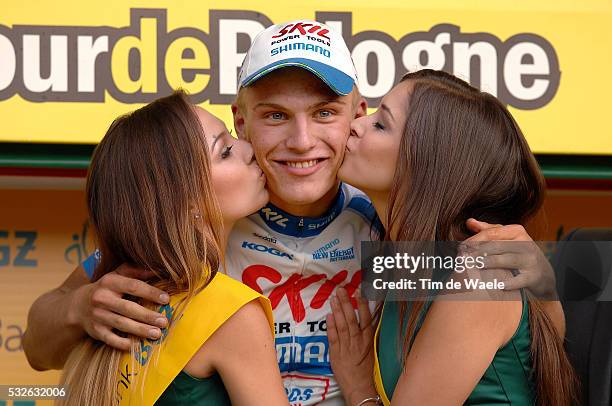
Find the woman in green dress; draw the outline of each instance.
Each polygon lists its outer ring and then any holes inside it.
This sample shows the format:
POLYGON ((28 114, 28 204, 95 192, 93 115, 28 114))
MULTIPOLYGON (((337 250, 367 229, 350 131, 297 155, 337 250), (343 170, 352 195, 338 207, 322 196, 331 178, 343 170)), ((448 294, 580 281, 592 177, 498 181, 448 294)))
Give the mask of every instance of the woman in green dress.
MULTIPOLYGON (((423 70, 408 75, 384 97, 377 112, 352 122, 345 159, 338 175, 342 180, 361 189, 368 194, 387 231, 386 239, 394 241, 463 241, 471 235, 465 224, 469 218, 478 218, 494 224, 526 224, 541 208, 544 195, 544 181, 534 157, 518 126, 505 106, 494 97, 449 74, 439 71, 423 70)), ((456 405, 467 404, 490 405, 570 405, 574 395, 574 376, 562 346, 563 319, 553 320, 544 313, 539 302, 521 290, 498 292, 503 300, 479 300, 481 292, 471 291, 459 293, 463 300, 385 300, 376 328, 372 325, 367 303, 361 299, 358 320, 345 291, 340 290, 332 302, 333 314, 327 318, 332 367, 349 405, 383 404, 404 405, 456 405)), ((513 277, 503 271, 488 271, 504 278, 513 277)))

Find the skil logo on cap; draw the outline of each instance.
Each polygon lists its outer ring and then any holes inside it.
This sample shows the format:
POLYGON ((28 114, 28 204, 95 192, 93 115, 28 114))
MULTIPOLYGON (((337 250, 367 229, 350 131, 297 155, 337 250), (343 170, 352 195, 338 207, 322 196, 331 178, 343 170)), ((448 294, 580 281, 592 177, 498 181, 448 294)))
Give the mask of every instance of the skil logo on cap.
MULTIPOLYGON (((322 37, 329 41, 331 39, 325 34, 329 34, 329 29, 323 28, 319 25, 315 25, 311 23, 301 22, 288 24, 280 30, 278 34, 271 38, 278 38, 282 37, 287 34, 291 34, 297 30, 300 35, 312 34, 316 33, 317 36, 322 37), (312 27, 307 30, 306 32, 307 27, 312 27)), ((331 45, 328 42, 327 45, 331 45)))
POLYGON ((299 50, 315 52, 327 58, 331 58, 331 51, 322 46, 331 47, 330 37, 328 36, 329 30, 319 25, 307 22, 298 22, 296 23, 290 23, 284 26, 277 34, 272 36, 271 46, 278 44, 280 46, 270 49, 270 56, 276 56, 284 52, 294 50, 299 50), (304 35, 309 42, 297 42, 286 44, 292 40, 302 40, 304 35))

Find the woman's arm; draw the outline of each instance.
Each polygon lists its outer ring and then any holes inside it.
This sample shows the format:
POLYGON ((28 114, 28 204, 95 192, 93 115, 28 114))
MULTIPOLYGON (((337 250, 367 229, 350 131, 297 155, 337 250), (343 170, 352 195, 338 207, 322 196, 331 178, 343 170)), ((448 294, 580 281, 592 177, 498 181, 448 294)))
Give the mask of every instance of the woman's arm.
POLYGON ((207 376, 216 370, 220 375, 234 405, 284 405, 288 405, 288 400, 284 390, 277 361, 273 335, 263 309, 258 301, 254 300, 245 305, 227 320, 206 342, 184 370, 195 376, 207 376))
POLYGON ((520 321, 522 310, 522 301, 518 298, 513 301, 462 301, 446 300, 436 301, 429 310, 406 361, 406 367, 399 379, 392 400, 392 405, 462 405, 469 396, 490 364, 498 349, 504 345, 513 335, 520 321))

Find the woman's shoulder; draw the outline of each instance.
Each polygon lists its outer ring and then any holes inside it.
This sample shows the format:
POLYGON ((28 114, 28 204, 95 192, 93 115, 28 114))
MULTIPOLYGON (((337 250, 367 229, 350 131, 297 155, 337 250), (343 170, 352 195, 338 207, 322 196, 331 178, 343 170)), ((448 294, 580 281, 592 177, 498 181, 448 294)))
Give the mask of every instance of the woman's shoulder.
POLYGON ((484 297, 481 292, 467 292, 449 297, 441 297, 434 301, 426 315, 423 328, 442 329, 457 332, 463 331, 472 336, 482 334, 497 341, 501 349, 515 334, 520 325, 524 311, 524 303, 521 292, 517 291, 503 295, 503 299, 498 298, 484 297))

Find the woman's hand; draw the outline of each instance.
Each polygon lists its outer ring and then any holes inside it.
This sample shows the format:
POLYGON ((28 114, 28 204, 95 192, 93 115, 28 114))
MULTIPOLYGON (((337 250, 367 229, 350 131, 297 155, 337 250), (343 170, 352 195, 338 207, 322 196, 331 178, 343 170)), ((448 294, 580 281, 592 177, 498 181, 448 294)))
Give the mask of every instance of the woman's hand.
POLYGON ((357 300, 359 320, 357 319, 353 305, 345 289, 337 288, 337 295, 331 300, 332 314, 327 315, 327 331, 330 348, 330 358, 332 369, 346 401, 347 405, 356 405, 364 399, 376 396, 373 380, 374 357, 373 348, 374 330, 372 324, 372 316, 369 309, 368 302, 359 296, 357 300))
POLYGON ((118 331, 143 338, 156 340, 161 336, 161 329, 168 325, 168 320, 157 311, 148 309, 141 305, 125 298, 125 294, 162 305, 169 302, 169 296, 163 291, 148 284, 145 280, 153 276, 152 272, 136 268, 123 264, 113 271, 103 276, 95 282, 87 284, 75 291, 74 300, 72 304, 78 324, 94 339, 102 341, 111 347, 125 351, 129 350, 131 346, 131 339, 119 336, 118 331))

